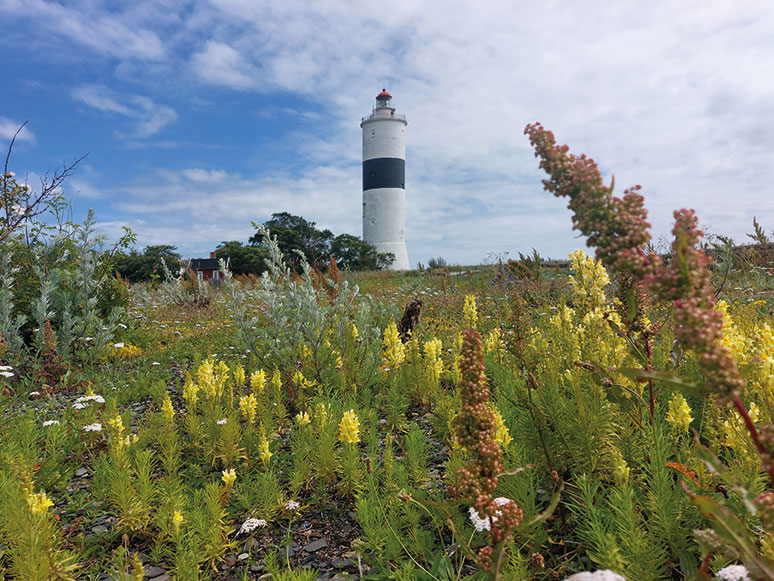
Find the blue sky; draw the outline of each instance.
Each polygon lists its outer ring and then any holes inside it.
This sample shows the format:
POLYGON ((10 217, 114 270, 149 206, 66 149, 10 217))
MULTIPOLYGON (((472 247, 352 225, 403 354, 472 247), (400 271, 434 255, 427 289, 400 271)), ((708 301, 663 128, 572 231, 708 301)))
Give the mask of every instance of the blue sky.
POLYGON ((544 256, 561 257, 586 243, 574 234, 565 202, 542 191, 541 175, 523 132, 525 124, 539 120, 575 152, 594 156, 606 176, 615 175, 618 193, 629 185, 642 184, 656 242, 667 240, 674 208, 693 207, 709 232, 744 241, 755 215, 768 233, 774 229, 774 35, 774 10, 770 1, 506 1, 391 1, 137 0, 133 2, 0 0, 4 34, 0 36, 0 141, 6 145, 19 123, 30 121, 15 146, 10 168, 37 187, 40 175, 88 153, 64 188, 77 220, 93 207, 102 232, 114 238, 125 225, 137 232, 137 245, 172 244, 186 257, 206 256, 221 240, 246 240, 254 231, 250 221, 265 222, 273 212, 291 211, 337 233, 361 234, 361 117, 369 114, 376 95, 385 84, 399 113, 407 115, 407 245, 411 264, 441 255, 451 263, 476 264, 498 255, 539 250, 544 256))

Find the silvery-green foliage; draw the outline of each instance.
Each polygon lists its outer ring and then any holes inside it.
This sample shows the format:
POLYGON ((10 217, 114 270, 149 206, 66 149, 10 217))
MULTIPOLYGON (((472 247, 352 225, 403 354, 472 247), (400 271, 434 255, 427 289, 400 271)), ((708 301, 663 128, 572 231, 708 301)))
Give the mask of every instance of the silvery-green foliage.
POLYGON ((345 281, 337 284, 328 278, 325 284, 336 291, 329 295, 315 287, 310 266, 300 253, 301 270, 300 281, 285 263, 276 240, 263 225, 253 223, 263 237, 262 243, 269 252, 268 269, 262 274, 260 288, 254 291, 239 287, 221 265, 226 285, 232 300, 232 310, 238 326, 238 337, 252 350, 271 360, 274 364, 286 369, 295 368, 299 346, 304 345, 310 352, 310 362, 317 381, 321 380, 325 371, 335 367, 335 353, 345 354, 347 326, 355 322, 360 334, 359 345, 365 346, 357 359, 359 381, 368 381, 374 376, 379 360, 373 346, 378 346, 381 335, 377 320, 384 316, 369 297, 362 296, 356 286, 352 287, 345 281))
POLYGON ((14 278, 20 269, 13 266, 12 253, 9 251, 0 253, 0 336, 12 352, 17 353, 23 348, 23 339, 20 330, 26 319, 21 313, 14 316, 14 305, 13 301, 14 295, 14 278))
POLYGON ((163 283, 159 286, 159 295, 164 302, 181 306, 205 306, 209 304, 213 295, 212 287, 208 282, 200 280, 196 277, 186 278, 185 271, 174 272, 166 263, 162 256, 161 260, 164 279, 163 283))

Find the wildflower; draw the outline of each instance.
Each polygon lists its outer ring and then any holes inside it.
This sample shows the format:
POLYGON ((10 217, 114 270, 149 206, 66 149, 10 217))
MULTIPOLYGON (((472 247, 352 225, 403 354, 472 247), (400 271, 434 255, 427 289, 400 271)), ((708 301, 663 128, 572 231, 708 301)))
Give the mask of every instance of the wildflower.
POLYGON ((14 368, 11 366, 0 366, 0 371, 10 371, 14 368))
POLYGON ((218 425, 223 425, 227 424, 227 418, 222 418, 215 423, 218 425))
POLYGON ((297 370, 292 378, 292 382, 294 386, 300 390, 313 387, 315 385, 315 381, 306 379, 301 371, 297 370))
POLYGON ((8 378, 14 377, 15 374, 13 372, 9 371, 0 371, 0 376, 8 378))
POLYGON ((305 426, 311 423, 310 415, 305 411, 304 412, 300 412, 296 415, 294 419, 298 426, 305 426))
POLYGON ((98 423, 93 423, 88 425, 87 425, 82 428, 85 431, 89 432, 93 431, 96 432, 100 432, 102 429, 102 424, 98 423))
POLYGON ((121 342, 117 343, 115 343, 114 342, 113 347, 118 349, 123 348, 125 347, 125 343, 121 342))
POLYGON ((669 410, 666 416, 666 420, 675 427, 684 431, 688 431, 689 426, 693 420, 691 413, 691 409, 686 400, 681 394, 675 394, 669 402, 669 410))
POLYGON ((27 211, 27 209, 19 204, 16 204, 12 206, 12 212, 15 216, 20 217, 24 217, 27 211))
POLYGON ((630 469, 622 455, 618 449, 614 448, 612 452, 614 465, 613 476, 616 482, 620 485, 628 481, 630 469))
POLYGON ((162 412, 164 416, 168 422, 172 422, 174 418, 175 412, 169 394, 165 393, 162 405, 162 412))
POLYGON ((248 424, 252 424, 256 417, 257 411, 257 399, 253 393, 240 397, 239 406, 240 411, 248 424))
POLYGON ((281 374, 279 369, 275 368, 273 372, 271 382, 273 389, 277 392, 281 391, 282 387, 282 381, 281 374))
POLYGON ((176 509, 172 518, 172 523, 176 532, 179 532, 180 527, 184 521, 184 518, 181 512, 176 509))
POLYGON ((235 471, 232 467, 232 469, 223 470, 222 473, 222 478, 221 478, 225 485, 226 489, 229 489, 233 486, 237 476, 235 471))
POLYGON ((254 392, 260 395, 263 391, 266 380, 266 375, 264 370, 260 369, 251 374, 250 379, 250 384, 254 392))
POLYGON ((53 501, 47 498, 46 492, 36 493, 29 492, 26 496, 26 500, 31 513, 34 515, 38 515, 43 514, 53 505, 53 501))
POLYGON ((463 309, 464 323, 464 328, 475 328, 478 320, 478 316, 475 296, 471 295, 466 295, 463 309))
MULTIPOLYGON (((490 519, 492 524, 497 521, 497 514, 487 518, 481 518, 479 514, 474 507, 469 507, 469 517, 472 523, 478 532, 485 530, 491 530, 490 519)), ((493 501, 498 507, 506 505, 514 501, 504 497, 498 497, 493 501)))
POLYGON ((42 426, 45 427, 56 425, 60 424, 61 423, 57 420, 47 420, 42 423, 42 426))
MULTIPOLYGON (((744 450, 745 443, 749 440, 749 433, 742 417, 737 411, 732 411, 728 420, 723 421, 722 427, 726 437, 725 445, 739 451, 744 450)), ((748 413, 750 419, 755 425, 759 420, 760 410, 756 403, 752 403, 749 408, 748 413)))
POLYGON ((294 500, 289 500, 289 501, 285 503, 284 508, 287 511, 292 511, 300 509, 301 504, 294 500))
POLYGON ((348 444, 355 444, 359 442, 359 421, 353 409, 345 412, 339 425, 339 438, 341 442, 348 444))
POLYGON ((397 368, 405 359, 405 350, 396 326, 395 322, 391 321, 387 328, 385 329, 382 343, 383 347, 382 359, 384 367, 397 368))
POLYGON ((183 396, 187 404, 189 409, 193 407, 198 400, 198 396, 199 386, 189 379, 185 382, 183 390, 183 396))
POLYGON ((434 338, 424 343, 424 347, 425 361, 430 373, 433 382, 438 382, 443 369, 443 361, 441 357, 442 347, 442 343, 440 339, 434 338))
POLYGON ((490 408, 495 420, 493 440, 502 447, 505 448, 512 440, 507 427, 505 424, 502 416, 498 409, 492 405, 490 408))
POLYGON ((116 412, 115 416, 109 419, 108 423, 112 430, 114 430, 116 436, 121 436, 125 429, 121 416, 116 412))
POLYGON ((751 581, 748 570, 742 565, 729 565, 716 573, 716 578, 726 581, 751 581))
POLYGON ((610 278, 602 262, 586 255, 583 250, 578 249, 569 255, 572 262, 572 270, 574 274, 568 278, 573 290, 573 302, 578 310, 582 313, 588 313, 604 307, 607 302, 603 288, 609 284, 610 278))
POLYGON ((238 531, 237 535, 244 533, 248 533, 259 527, 266 527, 268 524, 266 520, 254 518, 250 518, 245 521, 241 526, 239 531, 238 531))
POLYGON ((240 387, 244 385, 245 381, 245 371, 241 364, 237 363, 233 371, 234 381, 235 386, 240 387))
POLYGON ((335 364, 336 368, 341 369, 343 366, 343 361, 341 355, 338 355, 336 359, 335 364))
POLYGON ((273 454, 270 450, 269 443, 265 435, 266 434, 261 433, 259 441, 259 456, 261 460, 267 467, 273 454))

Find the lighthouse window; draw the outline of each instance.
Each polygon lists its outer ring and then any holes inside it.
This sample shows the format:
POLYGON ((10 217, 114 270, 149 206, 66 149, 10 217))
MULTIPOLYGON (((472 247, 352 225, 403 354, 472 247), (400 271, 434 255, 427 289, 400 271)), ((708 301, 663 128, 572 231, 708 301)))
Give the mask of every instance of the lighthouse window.
POLYGON ((372 129, 371 132, 371 137, 375 137, 375 130, 372 129))

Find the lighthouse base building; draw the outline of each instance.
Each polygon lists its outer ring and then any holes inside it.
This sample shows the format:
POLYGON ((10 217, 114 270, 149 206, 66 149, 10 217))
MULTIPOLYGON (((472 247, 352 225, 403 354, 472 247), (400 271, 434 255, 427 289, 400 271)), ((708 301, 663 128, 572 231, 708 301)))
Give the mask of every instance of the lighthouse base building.
POLYGON ((395 109, 391 104, 391 95, 384 90, 376 98, 376 104, 370 116, 362 119, 361 125, 363 137, 363 240, 374 246, 379 253, 392 253, 395 259, 389 268, 393 270, 409 270, 410 266, 405 241, 405 130, 407 123, 405 116, 395 114, 395 109))

